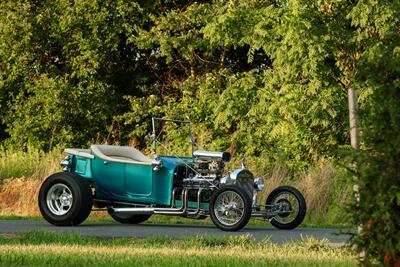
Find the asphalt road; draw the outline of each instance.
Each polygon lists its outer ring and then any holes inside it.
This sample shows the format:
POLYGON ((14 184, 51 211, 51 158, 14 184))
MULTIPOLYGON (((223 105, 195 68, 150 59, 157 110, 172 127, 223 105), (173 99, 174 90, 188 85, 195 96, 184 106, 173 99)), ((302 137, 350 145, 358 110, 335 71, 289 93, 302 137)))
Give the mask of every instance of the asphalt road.
POLYGON ((253 236, 254 239, 259 240, 269 238, 272 242, 281 243, 300 240, 304 238, 310 237, 321 240, 326 239, 333 244, 343 244, 349 240, 351 235, 340 233, 346 231, 341 229, 319 228, 299 228, 292 230, 278 230, 272 227, 268 227, 248 226, 237 232, 224 232, 212 225, 154 224, 125 225, 111 222, 89 222, 73 227, 56 227, 44 221, 6 220, 0 220, 0 234, 16 234, 30 231, 41 230, 63 233, 70 233, 109 238, 118 237, 135 237, 139 238, 156 237, 182 238, 190 236, 210 236, 214 237, 233 236, 237 236, 249 234, 253 236))

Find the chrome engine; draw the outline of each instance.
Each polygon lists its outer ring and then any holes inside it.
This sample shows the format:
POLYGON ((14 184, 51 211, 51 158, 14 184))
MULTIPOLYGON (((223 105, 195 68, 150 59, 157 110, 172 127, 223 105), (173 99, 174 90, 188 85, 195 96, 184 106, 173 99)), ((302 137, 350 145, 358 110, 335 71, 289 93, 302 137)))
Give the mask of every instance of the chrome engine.
POLYGON ((234 170, 229 173, 224 173, 225 169, 225 162, 229 162, 231 158, 230 152, 213 152, 198 150, 193 153, 194 159, 193 164, 189 173, 183 180, 183 186, 189 188, 213 188, 228 184, 235 184, 240 187, 249 194, 250 198, 253 196, 254 182, 254 177, 252 173, 243 166, 242 169, 238 169, 234 170))
POLYGON ((192 173, 186 179, 182 179, 185 186, 194 187, 192 186, 206 187, 211 185, 217 185, 222 177, 224 173, 225 164, 223 163, 230 161, 231 157, 230 153, 226 152, 212 152, 206 151, 198 150, 193 153, 194 158, 193 167, 192 173))

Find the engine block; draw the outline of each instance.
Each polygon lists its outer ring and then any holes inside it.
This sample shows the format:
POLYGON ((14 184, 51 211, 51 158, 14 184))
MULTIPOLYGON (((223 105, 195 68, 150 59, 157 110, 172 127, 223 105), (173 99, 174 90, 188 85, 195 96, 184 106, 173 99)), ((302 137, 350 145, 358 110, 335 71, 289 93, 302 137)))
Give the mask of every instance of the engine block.
POLYGON ((223 175, 225 167, 224 161, 230 161, 230 154, 226 152, 214 152, 202 151, 198 150, 193 153, 194 157, 193 166, 193 170, 192 174, 183 180, 183 185, 189 187, 194 187, 192 186, 201 187, 207 187, 218 184, 220 179, 223 175))
POLYGON ((210 160, 196 159, 194 165, 194 169, 202 176, 212 178, 216 178, 220 177, 223 173, 224 169, 224 162, 217 160, 210 160))

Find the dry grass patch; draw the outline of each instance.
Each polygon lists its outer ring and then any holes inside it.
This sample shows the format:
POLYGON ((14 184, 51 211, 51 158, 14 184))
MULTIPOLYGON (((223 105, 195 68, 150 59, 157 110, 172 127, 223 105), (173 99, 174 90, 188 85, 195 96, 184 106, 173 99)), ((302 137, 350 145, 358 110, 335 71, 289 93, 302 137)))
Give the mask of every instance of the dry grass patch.
POLYGON ((10 179, 4 180, 1 186, 0 191, 0 215, 32 216, 36 216, 40 215, 37 203, 37 199, 39 190, 42 180, 37 179, 33 177, 25 178, 10 179))
POLYGON ((38 192, 44 179, 50 175, 61 170, 59 162, 63 155, 59 149, 49 153, 45 153, 34 149, 29 148, 26 152, 7 150, 0 148, 0 215, 31 216, 35 216, 40 215, 37 203, 38 192))

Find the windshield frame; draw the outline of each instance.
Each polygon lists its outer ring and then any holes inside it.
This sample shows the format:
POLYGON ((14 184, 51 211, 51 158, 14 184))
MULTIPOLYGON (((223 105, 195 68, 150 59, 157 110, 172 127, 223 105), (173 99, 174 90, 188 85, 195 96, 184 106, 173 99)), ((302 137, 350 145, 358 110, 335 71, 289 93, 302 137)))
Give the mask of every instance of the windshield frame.
MULTIPOLYGON (((191 155, 193 155, 195 143, 193 138, 192 129, 192 125, 191 121, 185 120, 172 119, 164 118, 158 118, 152 117, 152 133, 151 137, 153 141, 153 149, 152 153, 156 159, 158 156, 175 157, 179 157, 176 155, 157 155, 157 138, 158 136, 156 130, 156 121, 167 122, 173 122, 180 125, 185 124, 189 124, 189 141, 191 145, 191 155)), ((189 157, 186 158, 190 158, 190 155, 189 157)))

